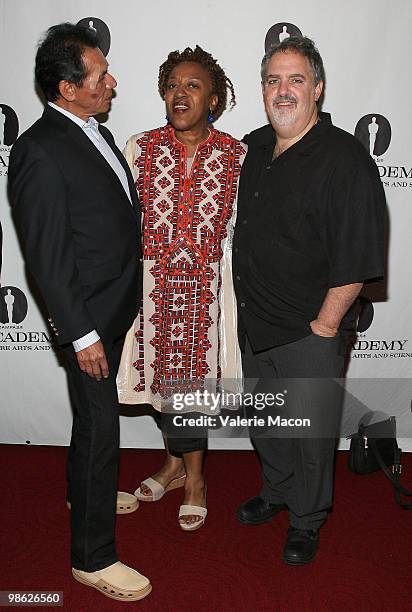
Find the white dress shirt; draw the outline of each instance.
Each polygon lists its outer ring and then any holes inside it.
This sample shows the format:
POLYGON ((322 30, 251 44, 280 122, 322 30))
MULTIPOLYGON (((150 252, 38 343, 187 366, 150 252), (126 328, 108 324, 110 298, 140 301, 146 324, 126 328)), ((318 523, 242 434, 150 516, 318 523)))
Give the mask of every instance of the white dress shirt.
MULTIPOLYGON (((118 159, 111 148, 98 130, 99 123, 91 116, 87 122, 59 106, 51 102, 47 102, 50 106, 70 119, 81 128, 109 164, 118 177, 132 206, 132 201, 126 173, 118 159)), ((96 330, 92 331, 76 340, 72 343, 75 351, 78 352, 97 342, 100 338, 96 330)))

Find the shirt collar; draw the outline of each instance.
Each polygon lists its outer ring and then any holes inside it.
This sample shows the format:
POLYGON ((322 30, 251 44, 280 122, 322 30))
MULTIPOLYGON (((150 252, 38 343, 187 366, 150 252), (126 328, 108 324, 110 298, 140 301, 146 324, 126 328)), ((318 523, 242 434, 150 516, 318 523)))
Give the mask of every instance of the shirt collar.
POLYGON ((329 113, 319 112, 318 115, 318 120, 314 126, 299 140, 287 150, 293 151, 295 153, 303 155, 309 154, 313 146, 317 141, 332 125, 331 117, 329 113))
MULTIPOLYGON (((284 151, 280 157, 283 159, 292 155, 300 155, 305 156, 310 154, 313 147, 321 136, 333 125, 330 113, 320 112, 318 114, 318 121, 303 137, 284 151)), ((273 130, 273 140, 272 144, 265 143, 265 147, 270 153, 272 156, 273 148, 276 144, 276 135, 273 130)))
POLYGON ((98 128, 99 124, 95 118, 90 116, 88 122, 83 123, 82 129, 85 130, 91 130, 96 137, 99 138, 99 130, 98 128))
POLYGON ((81 118, 58 105, 57 105, 52 102, 48 102, 48 105, 62 114, 71 120, 83 129, 87 128, 91 129, 98 133, 98 123, 94 117, 89 117, 89 120, 86 122, 81 118))

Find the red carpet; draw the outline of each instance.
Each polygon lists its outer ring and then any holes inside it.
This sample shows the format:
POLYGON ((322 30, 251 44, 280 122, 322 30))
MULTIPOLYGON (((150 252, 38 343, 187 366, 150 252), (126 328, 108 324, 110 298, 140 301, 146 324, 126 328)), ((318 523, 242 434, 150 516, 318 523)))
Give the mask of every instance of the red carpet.
MULTIPOLYGON (((321 533, 321 547, 315 562, 302 568, 285 566, 280 558, 288 522, 284 512, 271 523, 256 527, 237 524, 234 514, 239 502, 259 492, 259 467, 253 452, 209 451, 206 467, 209 513, 205 527, 194 533, 184 533, 179 529, 176 517, 183 490, 171 491, 159 502, 142 504, 136 513, 118 517, 118 548, 121 559, 149 577, 154 591, 140 603, 117 603, 75 582, 70 575, 69 554, 68 512, 65 506, 65 448, 9 446, 2 445, 0 451, 3 497, 0 507, 1 555, 0 590, 56 590, 64 592, 64 609, 78 612, 138 609, 142 611, 183 612, 243 611, 306 612, 330 611, 411 610, 412 511, 403 511, 395 505, 389 483, 381 472, 362 477, 351 474, 346 467, 347 452, 338 452, 334 510, 321 533)), ((134 490, 136 483, 156 470, 161 462, 161 452, 152 450, 122 450, 120 489, 134 490)), ((412 455, 403 455, 405 480, 412 485, 412 455)))

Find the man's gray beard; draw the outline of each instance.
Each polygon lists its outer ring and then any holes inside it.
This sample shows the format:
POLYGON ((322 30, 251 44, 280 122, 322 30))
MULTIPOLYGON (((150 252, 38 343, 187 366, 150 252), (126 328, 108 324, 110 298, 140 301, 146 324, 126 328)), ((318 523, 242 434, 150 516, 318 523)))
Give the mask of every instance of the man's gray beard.
POLYGON ((287 110, 283 110, 277 109, 274 106, 271 113, 274 123, 282 127, 286 127, 293 124, 297 117, 297 110, 296 106, 292 111, 287 110))

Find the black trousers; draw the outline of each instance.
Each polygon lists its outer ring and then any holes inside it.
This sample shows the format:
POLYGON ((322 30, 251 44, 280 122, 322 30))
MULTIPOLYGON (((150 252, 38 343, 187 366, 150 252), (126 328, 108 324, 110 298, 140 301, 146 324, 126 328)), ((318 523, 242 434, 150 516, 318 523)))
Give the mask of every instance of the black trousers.
POLYGON ((71 503, 71 556, 72 568, 89 572, 100 570, 118 561, 115 543, 116 502, 119 459, 119 411, 116 384, 116 375, 118 370, 124 339, 123 337, 113 342, 104 345, 110 373, 108 378, 99 382, 80 371, 73 347, 68 347, 63 350, 66 359, 69 388, 74 413, 71 442, 68 455, 67 472, 68 487, 67 498, 71 503))
POLYGON ((168 436, 167 441, 169 450, 171 454, 176 456, 180 456, 185 453, 201 450, 206 450, 207 446, 207 438, 169 438, 168 436))
POLYGON ((242 357, 246 385, 252 379, 265 379, 264 389, 268 391, 269 386, 267 381, 281 378, 289 392, 287 413, 298 417, 311 416, 317 423, 312 436, 310 432, 305 432, 305 437, 297 437, 289 432, 277 437, 273 434, 262 436, 256 431, 251 433, 252 441, 261 459, 263 484, 260 496, 271 503, 285 503, 288 507, 291 526, 300 529, 318 529, 326 519, 328 509, 332 506, 334 455, 340 419, 343 396, 343 388, 330 379, 338 379, 343 375, 344 359, 343 341, 340 337, 324 338, 311 334, 301 340, 254 354, 248 342, 242 357), (322 424, 327 424, 327 428, 322 432, 322 424))
MULTIPOLYGON (((173 417, 176 415, 165 412, 156 412, 154 417, 158 426, 167 439, 167 445, 170 453, 175 456, 181 457, 184 453, 207 449, 207 437, 208 439, 207 429, 203 428, 197 428, 197 432, 199 432, 202 437, 190 437, 190 432, 185 435, 185 430, 178 430, 178 428, 173 426, 173 417), (177 431, 180 436, 177 436, 177 431)), ((194 413, 189 416, 198 416, 194 413)))

